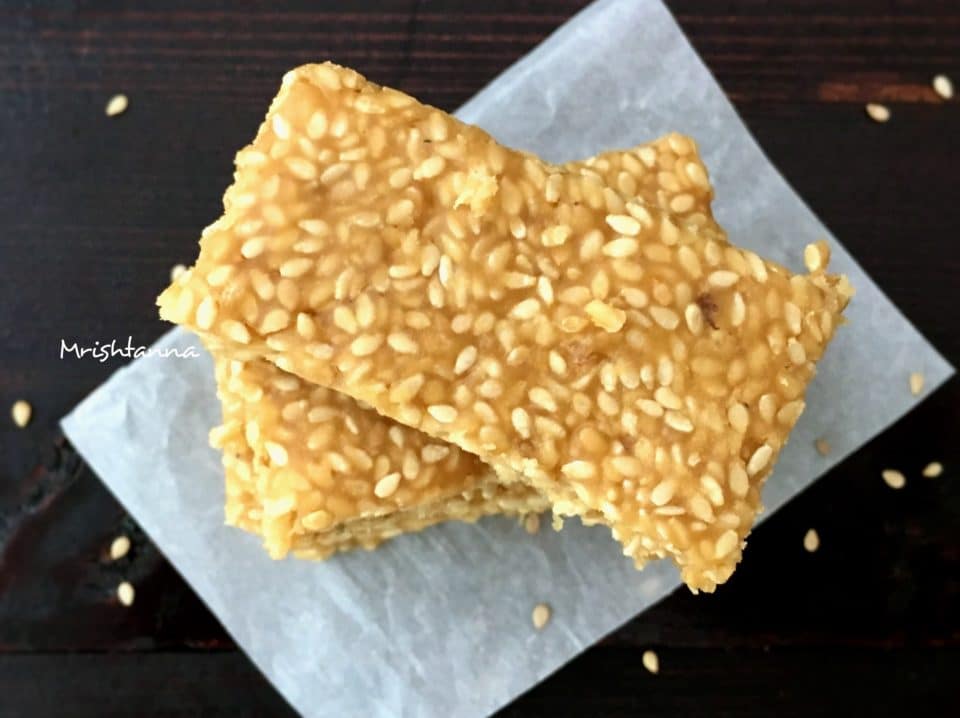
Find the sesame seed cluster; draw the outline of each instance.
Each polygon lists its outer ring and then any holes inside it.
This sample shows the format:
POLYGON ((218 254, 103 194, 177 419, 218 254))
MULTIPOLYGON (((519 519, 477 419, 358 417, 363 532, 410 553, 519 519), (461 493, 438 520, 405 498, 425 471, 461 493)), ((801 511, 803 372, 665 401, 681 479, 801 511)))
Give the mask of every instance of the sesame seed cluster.
POLYGON ((291 551, 304 558, 325 558, 334 552, 359 547, 370 549, 387 539, 447 519, 471 521, 492 513, 523 515, 548 509, 549 501, 520 481, 499 481, 492 470, 472 454, 386 419, 343 394, 309 383, 262 360, 243 362, 218 357, 214 366, 223 410, 224 423, 211 432, 211 444, 222 449, 226 474, 226 522, 261 535, 271 557, 281 558, 291 551))
MULTIPOLYGON (((710 215, 711 187, 692 141, 676 134, 631 152, 609 153, 577 165, 555 166, 501 146, 482 131, 346 69, 326 63, 289 72, 254 142, 238 154, 234 184, 226 192, 224 216, 204 231, 199 260, 160 296, 161 316, 197 331, 222 360, 217 373, 251 374, 252 397, 278 376, 333 390, 363 404, 335 403, 347 416, 376 410, 357 437, 358 460, 344 475, 381 461, 371 435, 388 445, 392 421, 480 457, 509 489, 518 480, 548 500, 555 514, 607 525, 639 567, 651 558, 670 557, 693 590, 711 590, 731 575, 760 506, 760 490, 804 405, 803 393, 852 293, 846 279, 828 274, 826 244, 811 245, 804 254, 809 273, 799 275, 730 244, 710 215), (262 375, 264 360, 286 374, 262 375)), ((237 483, 270 485, 244 493, 245 522, 258 510, 277 520, 277 546, 298 544, 290 529, 320 510, 342 527, 385 508, 402 511, 417 504, 418 479, 401 476, 376 493, 386 474, 367 475, 348 512, 301 504, 271 486, 308 487, 310 496, 345 494, 347 478, 337 476, 335 492, 310 475, 309 425, 288 430, 278 421, 269 423, 277 435, 248 461, 262 467, 237 483)), ((245 420, 231 422, 225 398, 225 436, 251 450, 245 420)), ((458 489, 474 475, 451 458, 454 477, 449 485, 438 467, 431 479, 458 489)), ((336 443, 351 432, 342 419, 326 430, 336 443)), ((329 546, 310 544, 321 555, 329 546)))

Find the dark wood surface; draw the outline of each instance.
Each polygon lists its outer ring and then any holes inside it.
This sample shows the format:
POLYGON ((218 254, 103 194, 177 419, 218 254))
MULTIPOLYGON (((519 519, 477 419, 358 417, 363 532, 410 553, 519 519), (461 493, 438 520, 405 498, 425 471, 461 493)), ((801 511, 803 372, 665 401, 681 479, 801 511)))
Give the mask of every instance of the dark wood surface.
MULTIPOLYGON (((330 57, 451 111, 583 5, 581 0, 463 3, 450 0, 377 2, 51 1, 0 0, 0 523, 0 716, 279 716, 291 713, 156 549, 58 435, 57 420, 123 362, 58 359, 60 340, 149 343, 164 330, 152 306, 173 264, 192 259, 199 229, 217 216, 234 151, 248 140, 285 70, 301 62, 330 57), (6 409, 20 397, 32 402, 36 416, 27 430, 15 430, 6 409), (133 551, 118 563, 106 560, 107 545, 121 531, 133 537, 133 551), (116 91, 130 95, 130 110, 112 121, 103 116, 103 104, 116 91), (135 583, 138 595, 131 609, 118 606, 113 590, 123 578, 135 583)), ((759 529, 735 578, 712 597, 677 593, 604 640, 503 711, 504 716, 603 715, 683 716, 948 715, 958 705, 960 664, 960 385, 955 379, 904 420, 845 462, 759 529), (878 477, 890 465, 909 474, 906 489, 892 492, 878 477), (658 650, 662 672, 652 677, 639 663, 644 648, 658 650), (800 542, 811 525, 821 533, 821 550, 807 555, 800 542), (921 479, 920 468, 935 459, 947 466, 940 479, 921 479)), ((669 5, 771 158, 901 308, 955 364, 960 360, 957 312, 960 102, 942 102, 930 88, 930 76, 943 71, 960 82, 960 6, 954 1, 672 0, 669 5), (862 105, 877 98, 890 104, 894 118, 884 126, 868 121, 862 105)))

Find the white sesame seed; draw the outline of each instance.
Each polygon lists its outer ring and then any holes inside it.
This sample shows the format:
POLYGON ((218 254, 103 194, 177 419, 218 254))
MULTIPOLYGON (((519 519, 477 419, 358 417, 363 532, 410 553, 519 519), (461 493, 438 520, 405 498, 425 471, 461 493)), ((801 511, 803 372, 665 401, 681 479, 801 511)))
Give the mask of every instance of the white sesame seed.
POLYGON ((268 441, 264 443, 264 447, 272 463, 277 466, 285 466, 288 462, 288 453, 284 446, 275 442, 268 441))
POLYGON ((909 385, 911 393, 915 396, 917 396, 922 393, 925 382, 925 378, 923 374, 919 372, 912 372, 909 377, 909 385))
POLYGON ((544 229, 541 235, 541 243, 547 247, 555 247, 563 245, 568 240, 572 233, 572 229, 566 225, 557 225, 544 229))
POLYGON ((642 663, 645 669, 652 674, 659 674, 659 659, 657 654, 652 650, 646 650, 642 655, 642 663))
POLYGON ((478 353, 476 346, 470 345, 461 350, 455 361, 454 372, 456 375, 460 375, 468 371, 475 363, 477 359, 478 353))
POLYGON ((952 82, 948 76, 942 74, 938 74, 933 78, 932 83, 933 88, 940 97, 947 100, 952 99, 954 95, 954 91, 952 82))
POLYGON ((831 451, 831 446, 827 440, 823 438, 819 438, 814 442, 816 450, 823 456, 829 455, 831 451))
POLYGON ((638 235, 641 229, 641 225, 634 217, 627 215, 607 215, 606 220, 607 224, 618 234, 630 236, 630 237, 638 235))
POLYGON ((882 104, 876 103, 868 103, 866 106, 866 112, 871 119, 879 123, 885 123, 890 119, 891 113, 888 107, 882 104))
POLYGON ((524 528, 528 534, 533 535, 538 533, 540 528, 540 516, 537 514, 529 514, 524 517, 523 524, 524 528))
POLYGON ((131 546, 130 539, 124 535, 120 535, 113 540, 110 546, 109 553, 111 560, 118 560, 127 555, 131 546))
POLYGON ((730 554, 739 544, 739 538, 736 532, 731 529, 722 534, 716 543, 714 555, 718 559, 722 558, 730 554))
POLYGON ((228 319, 221 323, 220 326, 227 338, 239 344, 250 344, 250 331, 244 324, 233 319, 228 319))
POLYGON ((186 266, 182 264, 176 264, 171 268, 170 273, 170 278, 171 282, 174 282, 182 276, 187 270, 186 266))
POLYGON ((278 113, 272 118, 271 125, 273 131, 279 139, 284 140, 289 139, 291 134, 291 129, 289 124, 283 116, 278 113))
POLYGON ((619 237, 604 245, 603 250, 603 254, 609 257, 616 258, 623 258, 631 256, 638 251, 640 246, 638 241, 630 237, 619 237))
POLYGON ((595 325, 611 333, 619 331, 623 326, 626 320, 626 313, 622 310, 613 307, 598 299, 593 299, 584 307, 585 311, 595 325))
POLYGON ((773 455, 773 448, 767 444, 763 444, 755 450, 747 465, 747 472, 751 477, 762 471, 768 464, 773 455))
POLYGON ((11 415, 15 424, 20 428, 24 428, 30 421, 32 414, 32 408, 30 404, 23 400, 18 400, 13 405, 11 411, 11 415))
POLYGON ((665 479, 655 486, 650 495, 650 499, 653 504, 657 506, 664 506, 670 501, 676 491, 677 485, 675 481, 670 479, 665 479))
POLYGON ((378 481, 374 488, 375 495, 380 498, 386 498, 392 495, 397 490, 402 475, 398 472, 394 472, 385 476, 378 481))
POLYGON ((656 323, 663 328, 669 330, 675 329, 678 325, 680 320, 678 315, 672 310, 666 307, 658 306, 650 306, 649 311, 651 316, 656 323))
POLYGON ((566 476, 573 479, 588 479, 596 476, 596 467, 592 462, 581 460, 574 460, 563 465, 561 468, 562 473, 566 476))
POLYGON ((135 591, 133 585, 126 581, 123 581, 118 585, 116 593, 119 601, 123 606, 128 607, 133 604, 135 596, 135 591))
POLYGON ((537 630, 543 629, 549 621, 551 617, 551 609, 547 604, 541 603, 535 606, 532 612, 532 623, 537 630))
POLYGON ((557 410, 557 405, 555 400, 548 390, 542 387, 533 387, 528 392, 528 396, 532 403, 547 411, 554 412, 557 410))
POLYGON ((820 542, 818 532, 812 528, 805 533, 803 540, 803 545, 806 551, 811 552, 815 552, 819 548, 820 542))
POLYGON ((458 413, 457 409, 451 405, 439 404, 427 406, 428 413, 436 420, 441 423, 450 423, 456 420, 458 413))
POLYGON ((117 94, 110 98, 105 107, 105 114, 110 117, 113 117, 122 114, 128 108, 129 102, 127 96, 123 94, 117 94))
POLYGON ((359 357, 364 357, 373 354, 383 344, 383 336, 379 334, 364 334, 359 336, 351 342, 350 350, 353 355, 359 357))
POLYGON ((712 287, 719 288, 727 288, 733 286, 740 279, 739 275, 735 272, 727 270, 718 270, 711 273, 708 277, 708 282, 712 287))
POLYGON ((891 469, 887 469, 880 472, 885 483, 892 489, 900 489, 904 487, 907 482, 903 473, 897 470, 891 469))
POLYGON ((688 433, 693 431, 694 425, 688 417, 673 411, 667 411, 663 421, 671 428, 684 433, 688 433))
POLYGON ((396 352, 404 354, 414 354, 419 350, 419 346, 416 341, 412 339, 409 335, 403 332, 394 332, 388 335, 387 341, 389 346, 396 352))
POLYGON ((540 304, 538 300, 530 298, 522 301, 514 306, 510 313, 512 317, 519 319, 530 319, 537 315, 540 308, 540 304))
POLYGON ((412 175, 414 180, 427 179, 435 177, 441 173, 445 166, 445 161, 443 157, 436 155, 425 160, 415 168, 412 175))
POLYGON ((938 462, 931 462, 923 469, 922 474, 924 477, 931 478, 939 477, 943 472, 943 465, 938 462))

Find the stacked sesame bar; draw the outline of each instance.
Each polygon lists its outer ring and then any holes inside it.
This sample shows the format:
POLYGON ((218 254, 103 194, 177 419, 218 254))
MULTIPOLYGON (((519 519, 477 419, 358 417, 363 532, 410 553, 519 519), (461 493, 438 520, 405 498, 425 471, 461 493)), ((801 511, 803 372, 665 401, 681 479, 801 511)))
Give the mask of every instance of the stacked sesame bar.
POLYGON ((394 90, 378 87, 351 70, 324 63, 289 72, 253 144, 238 153, 235 183, 226 191, 224 216, 204 231, 199 260, 159 298, 162 316, 198 331, 216 355, 225 422, 215 438, 226 452, 229 519, 263 534, 275 556, 290 548, 315 557, 349 545, 370 545, 398 532, 456 515, 439 507, 452 499, 471 505, 475 515, 549 505, 556 514, 605 524, 639 566, 654 557, 671 557, 693 590, 711 590, 731 575, 760 506, 760 489, 803 406, 803 393, 852 293, 845 279, 827 274, 825 246, 807 248, 808 275, 796 275, 730 243, 709 215, 709 183, 691 142, 676 135, 632 153, 615 153, 575 166, 557 167, 500 146, 488 135, 394 90), (298 394, 289 402, 281 385, 298 394))
MULTIPOLYGON (((280 559, 290 551, 302 558, 325 558, 336 551, 362 547, 372 549, 387 538, 451 519, 470 521, 491 513, 516 514, 541 512, 550 506, 545 497, 511 477, 505 482, 477 458, 441 441, 426 446, 423 433, 388 420, 344 395, 304 382, 264 360, 241 362, 219 357, 216 364, 217 389, 223 405, 224 423, 210 434, 214 446, 222 449, 226 476, 226 522, 261 535, 270 555, 280 559), (295 479, 310 475, 309 483, 295 479)), ((649 202, 668 207, 678 195, 690 195, 683 216, 687 222, 713 224, 709 206, 713 192, 693 142, 675 134, 628 152, 611 152, 566 166, 567 170, 597 177, 649 202), (670 165, 672 173, 658 169, 670 165)), ((361 305, 357 314, 362 323, 367 310, 361 305)))

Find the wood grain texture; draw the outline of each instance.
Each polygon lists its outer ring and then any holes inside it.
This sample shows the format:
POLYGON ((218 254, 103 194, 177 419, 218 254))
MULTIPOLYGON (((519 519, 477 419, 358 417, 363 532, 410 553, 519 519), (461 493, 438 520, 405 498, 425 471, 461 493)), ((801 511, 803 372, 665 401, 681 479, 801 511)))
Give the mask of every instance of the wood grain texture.
MULTIPOLYGON (((217 216, 234 151, 248 140, 285 70, 302 62, 331 57, 445 109, 453 110, 585 4, 580 0, 463 3, 447 0, 228 2, 221 0, 62 0, 30 4, 0 0, 0 519, 0 716, 102 716, 285 715, 288 710, 185 584, 57 433, 57 419, 124 362, 59 359, 60 340, 147 344, 164 331, 152 304, 172 265, 193 258, 199 229, 217 216), (35 405, 32 425, 17 431, 5 416, 19 397, 35 405), (106 560, 108 543, 121 531, 133 539, 133 550, 118 563, 106 560), (128 113, 108 120, 102 107, 116 91, 131 96, 128 113), (138 587, 133 607, 118 606, 114 588, 126 578, 138 587)), ((960 382, 954 381, 791 503, 753 534, 746 560, 730 583, 708 598, 679 592, 617 631, 502 712, 504 716, 845 715, 943 715, 958 696, 955 680, 960 664, 960 465, 960 382), (907 488, 892 492, 878 477, 889 466, 907 473, 907 488), (660 653, 661 673, 651 677, 639 663, 646 647, 660 653), (943 478, 922 480, 918 473, 932 459, 947 466, 943 478), (801 540, 810 526, 819 530, 821 549, 808 555, 801 540)), ((956 364, 960 359, 960 327, 953 307, 960 264, 957 147, 960 101, 944 102, 930 89, 930 77, 943 71, 960 83, 960 6, 953 0, 671 0, 668 4, 772 160, 911 320, 956 364), (863 103, 880 100, 892 107, 892 121, 878 126, 864 116, 863 103)))

